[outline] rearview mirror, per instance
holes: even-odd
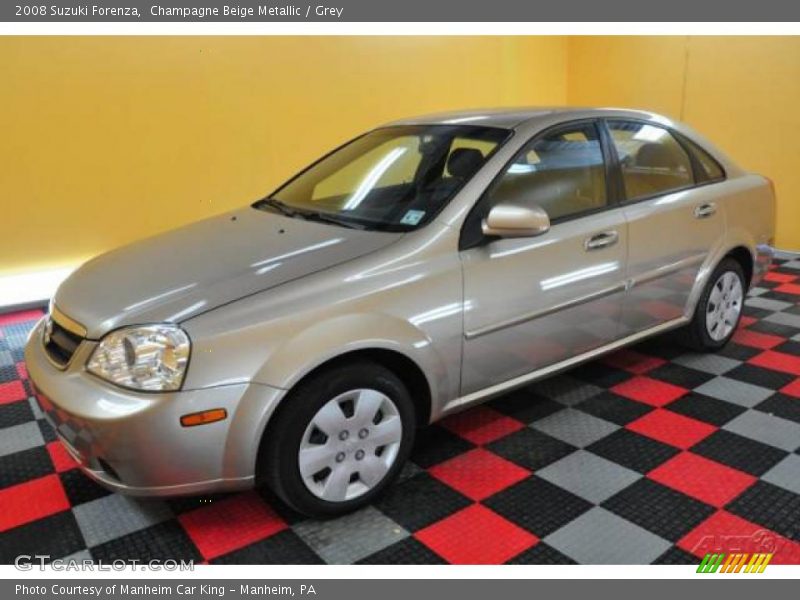
[[[487,236],[505,238],[517,238],[538,236],[548,231],[550,227],[550,221],[546,212],[538,206],[526,206],[518,203],[506,202],[494,206],[482,223],[482,233]]]

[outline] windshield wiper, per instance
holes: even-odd
[[[293,218],[300,214],[281,201],[274,198],[269,198],[264,198],[256,202],[255,205],[258,209],[262,206],[268,206],[275,209],[286,216]]]
[[[299,211],[296,213],[307,220],[328,223],[351,229],[362,229],[352,222],[347,220],[341,219],[326,213],[310,211]]]

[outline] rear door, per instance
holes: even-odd
[[[684,142],[667,128],[653,123],[630,120],[606,120],[606,124],[619,167],[618,174],[624,196],[624,212],[628,225],[628,272],[629,290],[625,300],[621,322],[623,337],[681,317],[686,309],[690,293],[703,263],[725,229],[720,208],[711,196],[696,186],[697,160],[692,158]]]

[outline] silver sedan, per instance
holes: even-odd
[[[376,128],[336,149],[254,204],[122,247],[87,262],[59,287],[49,314],[34,328],[24,354],[40,405],[66,447],[89,476],[115,491],[141,495],[193,494],[268,485],[288,504],[309,515],[335,515],[368,503],[389,486],[409,454],[417,428],[502,393],[645,338],[676,328],[694,349],[712,351],[725,345],[738,325],[746,292],[770,266],[775,199],[769,179],[746,172],[690,128],[655,114],[625,110],[547,109],[469,111],[410,119]]]

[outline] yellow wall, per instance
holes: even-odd
[[[381,122],[420,113],[473,106],[564,103],[566,99],[566,38],[355,37],[118,37],[0,38],[0,214],[0,274],[74,262],[130,240],[253,201],[328,149]]]
[[[261,195],[332,146],[380,122],[417,113],[489,105],[560,104],[633,106],[655,110],[687,121],[715,141],[745,167],[773,177],[779,193],[777,246],[800,251],[800,172],[796,142],[800,134],[800,38],[667,37],[89,37],[0,37],[0,275],[73,263],[127,241],[241,205]]]
[[[569,39],[568,100],[570,104],[636,107],[654,110],[687,122],[711,139],[745,168],[762,173],[775,181],[777,191],[776,246],[789,250],[800,250],[800,110],[800,37],[584,37]]]

